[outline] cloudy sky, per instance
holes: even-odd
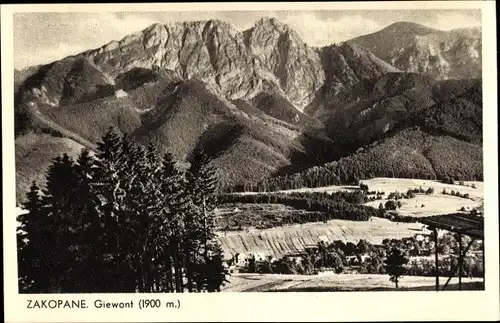
[[[15,68],[23,68],[31,65],[48,63],[93,48],[97,48],[113,40],[118,40],[129,34],[143,29],[156,22],[167,22],[216,19],[227,21],[240,30],[250,28],[255,21],[265,16],[274,17],[295,29],[310,46],[321,46],[346,40],[361,35],[377,31],[397,21],[407,21],[419,23],[436,29],[445,30],[481,25],[481,10],[469,10],[390,10],[322,11],[254,11],[152,12],[48,13],[14,13],[14,58]]]

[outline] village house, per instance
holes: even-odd
[[[239,268],[245,267],[249,265],[249,260],[253,258],[256,262],[267,261],[271,262],[275,260],[275,258],[271,255],[269,251],[265,250],[258,250],[260,251],[256,251],[245,253],[236,253],[233,257],[230,262],[232,263],[233,270],[237,270]]]
[[[250,257],[254,256],[255,261],[268,261],[271,259],[271,255],[269,251],[265,250],[260,250],[262,251],[255,251],[250,254]]]
[[[284,255],[285,258],[290,261],[298,262],[302,261],[302,259],[308,254],[305,252],[292,252],[294,253],[289,253]]]

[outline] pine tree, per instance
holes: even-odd
[[[74,249],[76,226],[76,221],[79,211],[74,203],[77,198],[78,193],[75,186],[77,179],[73,160],[65,154],[61,157],[56,157],[53,163],[49,168],[47,175],[47,181],[43,199],[46,218],[44,222],[48,224],[43,227],[49,247],[44,252],[47,269],[49,272],[49,290],[63,292],[73,289],[72,286],[75,282],[73,278],[75,268]]]
[[[399,279],[406,271],[404,265],[408,263],[408,259],[404,253],[403,250],[397,247],[393,247],[384,262],[386,271],[390,276],[390,281],[395,283],[396,288],[398,288]]]
[[[161,224],[158,217],[160,211],[161,203],[160,181],[158,179],[161,169],[161,164],[159,159],[156,154],[154,146],[150,144],[145,151],[138,150],[141,158],[137,161],[137,176],[135,181],[131,184],[130,197],[131,207],[137,215],[135,232],[138,239],[134,248],[137,255],[136,266],[137,274],[140,278],[138,282],[138,290],[142,292],[154,292],[158,287],[159,283],[158,279],[161,266],[156,264],[161,257],[161,252],[164,246],[159,242],[155,241],[156,237],[162,237]]]
[[[101,267],[105,280],[103,287],[106,291],[122,292],[126,291],[124,284],[129,282],[130,270],[126,269],[127,259],[127,254],[121,243],[125,237],[123,230],[125,226],[126,209],[124,203],[126,192],[124,176],[128,175],[127,159],[128,155],[123,152],[124,141],[120,137],[111,127],[98,144],[96,167],[96,177],[93,185],[96,195],[101,201],[100,211],[101,225],[100,237],[98,237],[98,247],[103,254]],[[126,237],[133,240],[136,237]]]
[[[186,234],[185,211],[187,200],[187,194],[184,188],[185,185],[182,174],[176,169],[173,157],[170,153],[166,153],[163,157],[162,162],[160,179],[161,177],[162,207],[161,211],[162,220],[165,225],[165,232],[167,251],[164,258],[170,268],[168,275],[172,277],[171,283],[176,292],[184,292],[183,281],[183,266],[185,262],[185,247],[183,244]]]
[[[19,224],[17,232],[18,265],[19,287],[19,292],[39,292],[45,290],[44,270],[41,247],[44,240],[41,222],[44,218],[43,216],[42,203],[40,195],[40,190],[35,181],[33,181],[29,191],[26,196],[26,201],[23,206],[27,213],[22,214],[17,217]]]
[[[215,170],[210,164],[210,159],[203,151],[199,150],[193,154],[191,161],[191,165],[186,174],[189,194],[191,199],[190,210],[192,222],[195,227],[199,228],[197,236],[200,245],[201,257],[203,265],[198,265],[195,273],[197,286],[198,290],[205,290],[214,291],[218,290],[212,282],[217,282],[222,283],[219,278],[214,278],[225,274],[221,271],[223,267],[214,266],[214,262],[221,258],[221,250],[215,235],[215,221],[213,213],[217,200],[216,193],[218,189],[218,183]]]
[[[76,284],[74,290],[80,292],[100,292],[107,278],[102,272],[102,250],[99,248],[100,244],[101,228],[100,211],[101,201],[95,193],[93,184],[99,180],[96,175],[96,159],[88,149],[83,149],[79,155],[74,166],[76,179],[74,185],[76,188],[75,198],[73,202],[79,211],[75,216],[76,223],[75,256],[77,263],[74,280]]]

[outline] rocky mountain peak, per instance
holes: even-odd
[[[275,77],[276,81],[284,92],[291,99],[289,100],[300,109],[306,106],[312,99],[315,92],[320,88],[324,81],[325,76],[318,53],[306,44],[301,38],[298,33],[287,25],[280,22],[274,18],[265,17],[256,22],[255,26],[244,32],[244,40],[251,53],[258,61],[263,69],[272,73]]]
[[[423,73],[438,79],[458,79],[477,78],[481,76],[481,34],[477,28],[472,28],[443,31],[430,28],[419,24],[407,22],[397,22],[377,32],[352,39],[347,42],[365,48],[381,59],[403,71],[415,73]]]
[[[63,98],[62,89],[65,85],[69,88],[81,83],[91,89],[104,86],[120,87],[120,79],[136,74],[147,75],[167,72],[175,78],[185,80],[197,79],[203,82],[209,90],[229,100],[252,99],[261,93],[271,90],[286,98],[297,109],[302,110],[318,97],[318,92],[330,93],[327,97],[335,96],[370,79],[388,73],[401,71],[426,74],[441,79],[479,76],[481,64],[481,36],[480,29],[457,30],[444,32],[409,22],[394,23],[378,32],[335,45],[317,49],[308,46],[294,29],[273,17],[265,17],[255,22],[252,28],[241,32],[226,22],[217,19],[153,24],[143,30],[102,46],[48,65],[36,78],[36,86],[53,106]],[[20,72],[16,72],[17,85],[26,77]],[[84,59],[83,68],[75,66]],[[66,75],[75,72],[83,75]],[[95,80],[85,80],[88,76]]]
[[[257,28],[270,31],[274,29],[275,30],[281,33],[283,33],[291,30],[291,28],[287,25],[281,22],[277,19],[273,17],[264,17],[255,22],[254,28]]]

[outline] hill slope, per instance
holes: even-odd
[[[346,155],[334,162],[312,168],[289,176],[272,178],[259,185],[246,185],[254,189],[280,190],[307,186],[312,187],[355,182],[359,179],[378,177],[396,177],[446,180],[450,179],[461,180],[483,180],[482,119],[482,105],[480,100],[482,96],[481,83],[478,79],[465,82],[440,82],[427,89],[433,99],[440,102],[432,104],[432,99],[427,106],[419,104],[415,107],[408,103],[415,102],[410,100],[406,105],[395,105],[397,109],[408,108],[402,114],[393,114],[391,127],[387,127],[387,118],[391,116],[386,110],[379,115],[375,111],[361,112],[353,110],[349,118],[338,118],[346,124],[339,122],[331,131],[338,135],[333,141],[345,147]],[[377,123],[378,118],[382,118],[386,123]],[[379,110],[381,106],[373,105]]]

